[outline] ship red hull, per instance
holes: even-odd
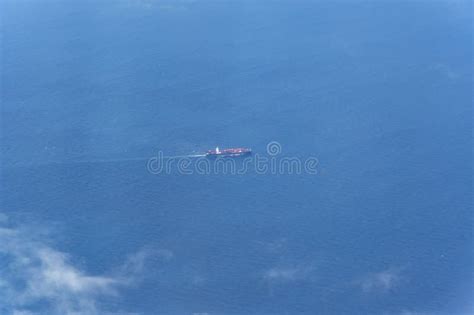
[[[214,150],[210,150],[206,152],[206,156],[211,157],[235,157],[247,155],[251,154],[251,149],[247,148],[229,148],[231,149]]]

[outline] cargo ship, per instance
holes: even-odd
[[[213,150],[209,150],[206,152],[206,156],[211,157],[235,157],[247,155],[250,155],[252,151],[248,148],[239,148],[219,149],[219,147],[217,147]]]

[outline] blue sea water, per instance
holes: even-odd
[[[1,165],[0,212],[7,216],[9,227],[26,226],[49,230],[48,244],[67,256],[85,275],[114,275],[134,253],[151,252],[132,285],[121,285],[116,294],[96,297],[97,313],[192,314],[473,314],[472,248],[472,6],[470,2],[386,1],[379,2],[279,1],[7,1],[0,2],[2,25],[1,56]],[[208,175],[150,174],[145,161],[160,151],[169,156],[197,153],[216,147],[246,146],[263,155],[270,140],[281,144],[283,157],[318,157],[318,174],[212,174]],[[50,314],[52,297],[20,307],[42,314]],[[0,310],[7,314],[19,306],[0,296]]]

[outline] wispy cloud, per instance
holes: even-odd
[[[131,256],[118,272],[108,275],[91,275],[74,265],[72,257],[68,254],[55,249],[40,235],[36,235],[29,228],[5,227],[6,218],[0,226],[0,294],[0,313],[18,315],[46,314],[51,315],[81,315],[112,314],[102,308],[99,302],[104,297],[118,297],[120,289],[132,283],[137,275],[143,272],[148,257],[158,257],[168,259],[173,255],[169,252],[163,251],[154,252],[147,250],[143,250]]]
[[[119,269],[116,273],[122,278],[122,282],[129,282],[129,280],[133,280],[135,282],[138,280],[142,280],[148,273],[149,268],[155,267],[160,264],[171,260],[174,256],[173,252],[168,250],[162,249],[151,248],[147,247],[148,248],[143,248],[139,251],[129,256],[127,260]]]
[[[399,286],[403,279],[400,269],[390,268],[391,269],[384,270],[380,272],[371,273],[355,281],[358,286],[366,293],[373,292],[386,292],[391,290]]]
[[[443,63],[438,63],[434,64],[429,67],[430,69],[438,74],[443,76],[451,80],[459,79],[460,75],[460,74],[455,71],[454,70],[450,65]]]
[[[282,265],[278,265],[263,271],[262,276],[262,282],[267,290],[269,296],[273,296],[280,289],[288,286],[292,286],[303,282],[314,281],[314,266],[311,264],[300,263],[294,264],[289,264],[287,263]]]
[[[1,309],[13,314],[29,314],[28,308],[36,304],[48,304],[41,313],[62,314],[98,314],[98,309],[96,301],[97,297],[104,295],[114,295],[122,281],[112,277],[88,275],[72,265],[70,257],[65,253],[58,251],[39,241],[31,238],[29,234],[20,229],[0,228],[0,255],[6,263],[0,270],[0,277],[2,281],[0,288],[1,295],[5,297],[0,304]]]
[[[265,281],[272,282],[289,282],[303,280],[308,279],[308,275],[313,271],[313,265],[296,265],[298,266],[286,267],[277,267],[271,268],[267,270],[263,273],[263,277]]]

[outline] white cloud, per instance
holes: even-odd
[[[120,280],[105,276],[90,276],[73,266],[68,255],[52,248],[40,241],[36,240],[26,231],[19,229],[11,229],[1,228],[0,233],[0,258],[7,263],[1,266],[0,273],[1,284],[0,295],[7,297],[0,302],[0,309],[4,309],[13,314],[30,314],[30,306],[36,303],[47,303],[46,309],[41,313],[56,314],[99,314],[96,298],[103,295],[115,294],[117,289],[120,284]]]
[[[451,80],[454,80],[459,78],[460,76],[457,72],[453,70],[453,69],[450,65],[442,63],[438,63],[431,65],[430,68],[433,71],[438,73],[438,74],[443,76]]]
[[[51,247],[42,235],[38,235],[29,229],[23,228],[4,228],[0,227],[0,313],[16,315],[36,315],[40,314],[57,315],[81,315],[112,314],[101,307],[99,301],[105,297],[118,297],[119,292],[122,287],[132,284],[144,269],[147,259],[154,257],[166,260],[172,258],[172,253],[167,251],[157,251],[143,250],[130,257],[127,262],[112,275],[91,275],[72,264],[72,257]]]
[[[299,272],[297,268],[272,268],[268,270],[264,273],[264,278],[268,280],[278,280],[291,281],[296,279]]]
[[[389,269],[379,272],[371,273],[360,279],[356,281],[356,284],[360,286],[363,291],[367,293],[372,292],[386,292],[391,290],[399,286],[403,278],[400,274],[400,270],[396,269]]]
[[[174,256],[173,252],[168,250],[151,248],[144,248],[134,254],[129,256],[126,262],[120,268],[117,273],[120,274],[124,282],[127,282],[127,279],[132,279],[136,280],[145,276],[148,274],[148,271],[151,266],[155,267],[160,264],[171,260]]]
[[[310,265],[296,265],[298,266],[286,267],[277,267],[271,268],[267,270],[263,273],[263,277],[265,281],[272,282],[289,282],[303,280],[308,279],[309,274],[313,271],[313,267]]]

